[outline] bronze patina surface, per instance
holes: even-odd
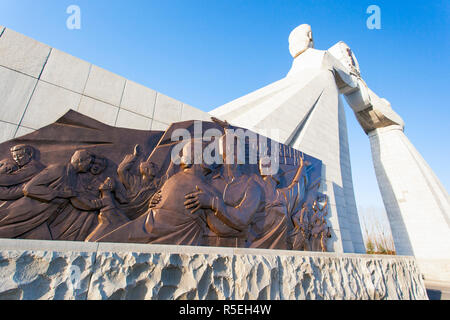
[[[71,110],[55,123],[25,136],[0,144],[0,150],[3,159],[0,163],[0,238],[162,244],[299,250],[310,251],[327,251],[327,239],[331,236],[327,221],[327,197],[319,192],[322,165],[320,161],[283,144],[278,144],[279,171],[270,175],[264,169],[269,159],[258,158],[255,165],[247,160],[242,163],[236,162],[212,163],[187,161],[198,144],[204,152],[209,144],[196,137],[195,121],[174,123],[165,131],[144,131],[111,127]],[[236,138],[230,131],[235,127],[213,118],[211,122],[201,122],[202,133],[213,128],[221,132],[220,143]],[[187,141],[173,141],[172,135],[176,129],[185,129],[195,137]],[[172,161],[172,150],[182,142],[179,165]],[[222,148],[221,158],[226,159],[228,150]]]

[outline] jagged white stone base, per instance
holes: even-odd
[[[202,299],[233,299],[237,300],[272,299],[428,299],[422,278],[414,258],[405,256],[400,257],[263,250],[149,245],[60,242],[17,240],[0,240],[0,299],[42,299],[46,300],[75,299],[81,300],[120,299]]]

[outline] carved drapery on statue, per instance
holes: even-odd
[[[322,168],[322,162],[280,143],[277,148],[268,148],[268,155],[273,152],[278,154],[264,157],[257,155],[255,163],[249,161],[247,153],[244,161],[227,162],[230,151],[223,147],[219,158],[225,161],[210,164],[187,160],[198,144],[202,155],[209,147],[208,143],[196,136],[199,122],[189,121],[172,124],[166,132],[144,131],[111,127],[73,111],[69,112],[55,123],[23,137],[3,143],[0,147],[3,157],[0,163],[0,238],[109,242],[238,247],[319,251],[327,251],[327,241],[331,236],[327,221],[327,198],[318,192]],[[214,118],[212,122],[201,122],[201,134],[212,128],[223,135],[212,142],[223,144],[230,138],[231,126]],[[173,132],[178,129],[186,129],[193,138],[186,141],[173,141]],[[274,158],[279,165],[277,172],[270,172],[265,168]],[[180,164],[173,162],[172,152],[176,146],[180,149]],[[249,140],[244,151],[249,152]]]

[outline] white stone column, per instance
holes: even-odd
[[[450,206],[448,194],[431,169],[403,132],[403,127],[396,125],[392,125],[368,132],[370,140],[374,165],[378,182],[390,223],[397,253],[401,255],[414,255],[417,259],[422,272],[427,280],[450,281]]]
[[[397,253],[401,255],[414,255],[417,259],[422,272],[427,280],[450,281],[450,206],[448,194],[436,176],[426,162],[404,134],[404,121],[392,108],[388,100],[379,97],[369,89],[363,80],[358,78],[358,87],[346,94],[347,101],[352,108],[360,124],[370,139],[374,165],[379,186],[389,219]]]

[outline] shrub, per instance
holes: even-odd
[[[394,255],[396,254],[395,247],[392,235],[389,226],[381,223],[381,218],[379,214],[374,214],[373,210],[368,210],[360,209],[360,213],[362,213],[362,218],[364,231],[363,234],[365,242],[366,250],[366,254],[375,254]]]

